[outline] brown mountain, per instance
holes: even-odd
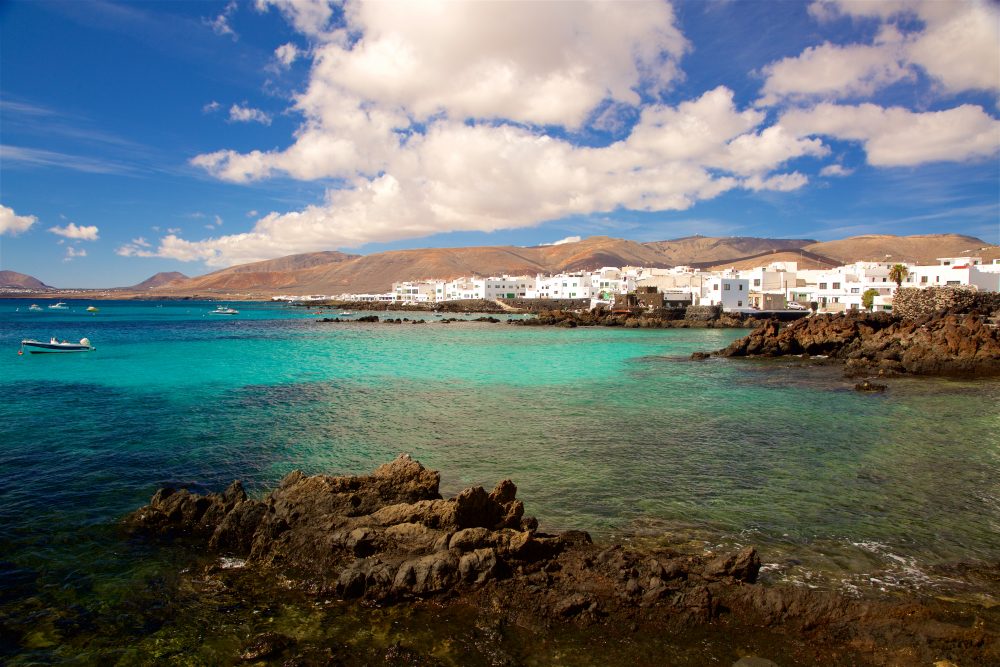
[[[637,242],[606,237],[591,237],[580,242],[527,248],[510,246],[458,248],[439,248],[389,251],[360,257],[336,253],[312,253],[234,267],[165,287],[163,293],[180,294],[223,292],[322,294],[381,292],[389,290],[395,281],[435,278],[449,279],[469,275],[524,274],[547,273],[626,265],[669,266],[658,252]]]
[[[190,279],[185,274],[178,272],[159,272],[142,282],[130,287],[123,289],[132,290],[147,290],[161,287],[175,281],[182,281]]]
[[[32,276],[12,271],[0,271],[0,288],[16,288],[38,290],[47,290],[54,289]]]
[[[897,236],[891,235],[862,235],[839,240],[820,242],[805,246],[805,250],[835,259],[842,264],[857,261],[887,261],[926,264],[936,264],[936,258],[977,254],[980,249],[992,247],[985,242],[975,237],[956,234],[934,234],[930,235]]]
[[[672,240],[649,242],[643,244],[659,252],[672,265],[708,265],[782,251],[802,248],[817,242],[809,239],[775,239],[752,237],[708,237],[697,235]]]
[[[881,259],[888,253],[900,261],[932,261],[936,256],[960,255],[962,249],[980,249],[988,244],[972,237],[948,234],[928,236],[866,236],[820,243],[803,239],[768,239],[749,237],[712,238],[699,236],[644,244],[606,237],[590,237],[579,242],[529,248],[510,246],[459,248],[436,248],[390,251],[361,256],[335,252],[308,253],[232,267],[202,276],[170,283],[154,290],[158,296],[226,294],[259,297],[277,294],[326,294],[384,292],[396,281],[481,275],[553,273],[613,266],[635,265],[654,266],[692,265],[702,268],[751,268],[777,261],[796,261],[801,268],[826,268],[858,260]]]

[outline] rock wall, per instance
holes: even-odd
[[[921,288],[901,288],[896,291],[893,302],[893,314],[904,319],[914,319],[945,311],[956,313],[966,313],[977,310],[987,315],[1000,309],[1000,293],[988,292],[981,292],[973,288],[962,286],[937,286]]]
[[[974,313],[964,314],[947,313],[904,320],[883,313],[871,314],[854,312],[838,315],[824,315],[806,318],[787,326],[781,326],[775,321],[765,322],[748,335],[715,354],[728,357],[759,356],[821,355],[844,361],[849,375],[876,372],[883,374],[909,373],[927,375],[982,376],[1000,375],[1000,331],[989,326],[984,318]]]

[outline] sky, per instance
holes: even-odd
[[[399,248],[545,244],[598,234],[649,242],[693,235],[832,239],[861,234],[962,233],[1000,244],[1000,5],[989,0],[705,0],[666,2],[441,2],[296,0],[156,1],[0,0],[0,268],[29,274],[60,288],[129,286],[163,270],[198,275],[236,264],[322,249],[367,254]]]

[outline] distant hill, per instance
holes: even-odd
[[[884,260],[887,254],[891,260],[933,262],[936,257],[961,254],[964,249],[989,257],[985,242],[968,236],[947,234],[922,236],[862,236],[838,241],[818,242],[806,239],[770,239],[750,237],[715,238],[698,236],[642,244],[628,240],[599,236],[553,246],[522,247],[508,246],[458,248],[431,248],[383,252],[361,256],[332,251],[301,254],[231,267],[199,277],[173,281],[153,290],[154,295],[171,296],[238,294],[258,297],[277,294],[327,294],[385,292],[397,281],[481,275],[554,273],[612,266],[639,265],[654,267],[689,265],[705,269],[752,268],[776,261],[796,261],[800,268],[826,268],[859,260]]]
[[[125,289],[134,290],[147,290],[157,288],[175,281],[189,280],[189,277],[182,273],[178,272],[160,272],[140,283]]]
[[[707,265],[787,250],[803,248],[817,241],[808,239],[775,239],[752,237],[717,237],[691,236],[672,240],[649,242],[642,244],[657,251],[672,265]]]
[[[0,272],[0,288],[19,288],[37,290],[49,290],[54,289],[39,280],[31,276],[17,272],[4,270]]]
[[[939,257],[960,256],[964,254],[979,254],[977,250],[990,245],[980,239],[974,237],[956,234],[933,234],[929,235],[897,236],[891,235],[862,235],[839,240],[820,242],[805,246],[805,250],[834,259],[841,263],[860,261],[886,261],[925,264],[934,264]]]
[[[364,256],[354,256],[341,253],[311,253],[233,267],[164,288],[164,292],[189,294],[199,292],[255,290],[267,293],[322,294],[381,292],[390,290],[392,282],[433,278],[451,279],[467,275],[479,275],[552,273],[624,265],[669,266],[658,252],[637,242],[606,237],[591,237],[580,242],[527,248],[510,246],[457,248],[438,248],[390,251]]]
[[[743,258],[738,258],[714,264],[694,264],[698,268],[710,271],[719,271],[727,269],[746,270],[761,267],[765,267],[774,262],[796,262],[798,270],[821,269],[829,269],[840,265],[843,263],[800,249],[765,253]]]

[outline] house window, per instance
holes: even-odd
[[[761,284],[761,279],[754,279],[754,286],[760,286]]]
[[[923,284],[925,284],[928,282],[928,278],[925,274],[925,276],[921,276],[921,280],[919,281]]]
[[[819,289],[826,289],[827,287],[827,283],[823,282],[824,283],[819,283]]]
[[[739,301],[738,302],[738,307],[742,307],[743,303],[741,300]]]
[[[742,287],[743,287],[742,283],[738,285],[739,292],[740,291],[742,291]]]
[[[956,280],[950,280],[945,283],[948,285],[960,285],[961,283],[960,281]]]
[[[724,290],[726,291],[730,291],[731,289],[731,285],[727,283],[727,284],[724,285]]]
[[[851,288],[851,293],[853,294],[857,294],[860,292],[860,288]]]
[[[837,290],[835,289],[840,289],[841,284],[839,282],[836,282],[832,283],[832,289]]]

